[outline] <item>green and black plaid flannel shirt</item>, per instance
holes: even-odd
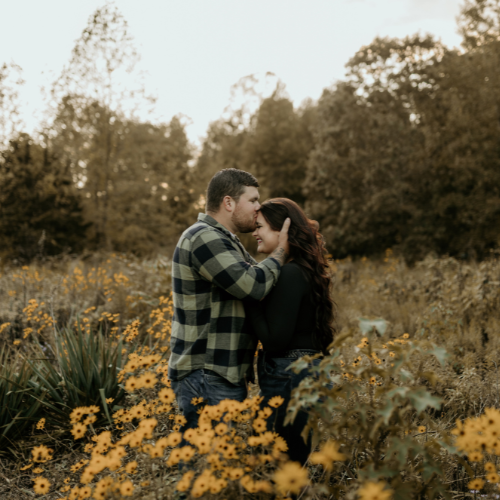
[[[245,312],[242,300],[248,298],[259,300],[266,296],[278,279],[281,266],[275,258],[268,258],[259,264],[250,256],[236,237],[209,215],[199,214],[198,221],[184,232],[175,248],[172,269],[174,316],[172,325],[171,354],[169,365],[169,378],[176,382],[197,369],[208,369],[216,372],[232,383],[238,383],[243,379],[253,360],[257,341],[245,319]]]

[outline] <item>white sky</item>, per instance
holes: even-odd
[[[459,0],[116,0],[117,5],[127,20],[142,57],[140,68],[147,72],[146,84],[149,91],[157,95],[156,113],[164,122],[180,112],[192,120],[187,129],[190,139],[197,144],[205,133],[209,122],[219,118],[229,102],[230,87],[242,77],[253,73],[261,75],[271,71],[286,84],[287,92],[297,106],[307,97],[317,99],[325,88],[344,76],[346,63],[361,46],[368,44],[377,36],[403,37],[417,32],[434,34],[450,47],[458,47],[460,42],[455,19],[463,2]],[[69,59],[71,50],[95,9],[104,4],[104,0],[0,0],[0,62],[14,62],[21,66],[26,83],[21,92],[24,120],[30,133],[40,120],[43,107],[40,86],[49,84]]]

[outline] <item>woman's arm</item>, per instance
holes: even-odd
[[[282,269],[280,276],[276,285],[263,302],[245,301],[246,315],[251,324],[254,331],[261,342],[265,350],[270,351],[286,350],[292,338],[296,324],[302,299],[307,288],[307,282],[300,268],[295,265],[285,265]]]

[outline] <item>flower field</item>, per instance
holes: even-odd
[[[200,415],[198,428],[180,434],[184,416],[180,415],[166,374],[172,314],[170,264],[167,258],[145,261],[122,255],[95,255],[82,259],[52,261],[21,268],[3,268],[0,278],[0,499],[61,499],[280,498],[368,500],[444,498],[498,498],[500,482],[498,458],[500,454],[500,376],[498,366],[500,319],[500,263],[496,258],[477,263],[463,263],[450,258],[429,258],[410,268],[388,251],[384,260],[336,261],[331,264],[335,278],[334,297],[338,310],[338,333],[330,352],[296,391],[286,419],[305,409],[311,415],[303,436],[312,435],[314,449],[306,469],[287,459],[287,443],[271,429],[275,411],[283,403],[278,396],[262,408],[256,386],[251,386],[251,397],[243,402],[225,401],[214,407],[193,399]],[[301,370],[311,360],[304,358],[294,364]]]

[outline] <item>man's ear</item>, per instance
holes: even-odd
[[[233,212],[236,204],[233,198],[229,196],[225,196],[223,199],[222,204],[223,209],[227,212]]]

